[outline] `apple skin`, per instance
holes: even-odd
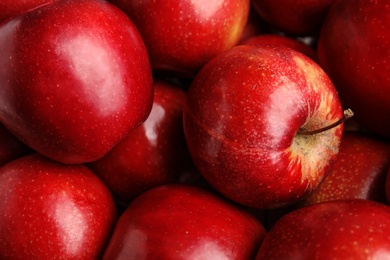
[[[56,0],[17,0],[19,1],[11,0],[3,0],[1,1],[0,2],[0,24],[8,20],[13,17],[21,14],[34,8],[44,4],[53,2]]]
[[[197,168],[213,187],[232,200],[247,206],[257,208],[275,208],[293,203],[310,193],[323,179],[337,156],[343,129],[343,124],[316,135],[303,135],[297,134],[300,129],[314,130],[332,124],[344,116],[337,93],[329,78],[315,62],[299,52],[280,45],[241,45],[233,48],[223,54],[219,55],[203,67],[190,86],[183,112],[184,130],[190,153]]]
[[[345,132],[340,147],[339,154],[332,168],[327,176],[318,188],[305,199],[301,206],[332,200],[341,199],[350,199],[357,198],[371,200],[384,203],[386,202],[385,186],[387,170],[390,166],[390,142],[371,135],[353,132]]]
[[[320,29],[330,7],[335,0],[260,0],[251,0],[252,7],[263,20],[276,29],[289,34],[301,36],[314,35],[318,35]]]
[[[209,1],[201,0],[196,1],[190,0],[184,0],[168,1],[162,0],[150,1],[144,0],[138,1],[116,0],[111,0],[111,2],[118,6],[128,15],[138,28],[146,44],[150,57],[152,68],[156,70],[163,71],[167,74],[173,74],[182,77],[193,77],[200,68],[213,57],[235,45],[239,40],[243,31],[249,16],[250,0],[213,0]]]
[[[269,44],[273,44],[282,45],[291,48],[304,54],[315,61],[317,61],[317,55],[316,50],[312,47],[298,40],[298,39],[283,35],[267,33],[268,34],[262,34],[249,37],[241,42],[242,45],[246,45]]]
[[[271,228],[263,242],[257,255],[256,260],[270,259],[388,259],[390,256],[390,206],[373,201],[358,199],[353,200],[342,200],[320,203],[309,206],[290,212],[283,217]]]
[[[100,258],[107,244],[117,219],[117,211],[112,197],[106,186],[85,165],[68,165],[53,161],[35,153],[15,160],[0,168],[0,259],[96,259]]]
[[[193,167],[184,136],[182,121],[182,111],[186,96],[186,92],[178,86],[172,83],[159,79],[155,79],[154,84],[154,100],[151,112],[149,116],[145,122],[133,130],[118,144],[107,154],[96,161],[92,162],[88,165],[104,182],[110,189],[116,200],[126,204],[142,193],[151,188],[161,185],[179,181],[181,177]]]
[[[390,79],[389,75],[390,67],[390,34],[388,28],[390,24],[390,6],[387,0],[380,0],[376,1],[336,1],[330,10],[322,28],[318,42],[318,51],[319,63],[329,75],[338,90],[342,103],[351,108],[355,114],[354,119],[365,128],[374,133],[390,139]]]
[[[173,184],[154,188],[144,193],[133,201],[119,219],[104,255],[103,260],[120,259],[181,259],[185,260],[198,259],[253,259],[266,233],[260,222],[253,216],[238,206],[220,196],[205,189],[193,186]]]
[[[0,120],[15,136],[38,152],[54,160],[66,163],[82,163],[95,160],[103,156],[132,129],[144,121],[150,112],[153,100],[152,74],[145,45],[135,26],[124,13],[110,3],[98,0],[64,0],[42,6],[11,20],[0,27],[0,80],[2,87],[0,94]]]
[[[12,134],[0,123],[0,166],[1,166],[13,160],[26,155],[33,152],[34,151],[19,140]]]

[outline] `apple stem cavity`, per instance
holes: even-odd
[[[303,128],[302,128],[298,131],[298,135],[313,135],[326,131],[335,127],[343,123],[354,115],[353,111],[351,109],[347,109],[343,111],[343,117],[331,124],[322,128],[314,130],[307,130]]]

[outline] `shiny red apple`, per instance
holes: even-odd
[[[157,70],[160,70],[180,76],[191,77],[207,62],[217,54],[230,48],[238,42],[248,19],[250,0],[180,0],[168,1],[162,0],[150,1],[144,0],[138,1],[116,0],[110,0],[127,13],[139,30],[144,40],[149,52],[152,67]]]
[[[102,260],[121,259],[181,259],[185,260],[206,259],[227,259],[232,260],[253,259],[266,233],[263,227],[257,219],[240,207],[205,189],[193,186],[177,185],[168,185],[155,188],[144,193],[133,201],[119,219],[104,256]]]
[[[318,35],[323,22],[330,7],[335,0],[260,0],[251,0],[252,6],[259,16],[271,26],[285,33],[304,36],[307,35]]]
[[[53,2],[56,0],[4,0],[0,1],[0,23],[4,22],[15,16],[19,15],[34,8],[47,3]]]
[[[244,205],[257,208],[271,208],[283,206],[295,202],[308,194],[320,184],[337,156],[343,129],[343,124],[317,134],[313,132],[331,125],[343,118],[343,111],[335,88],[323,70],[312,60],[301,53],[280,45],[244,45],[235,47],[216,57],[203,67],[190,86],[183,112],[184,116],[184,129],[189,150],[196,166],[204,177],[220,192],[229,198]]]
[[[101,180],[86,167],[82,165],[67,165],[50,160],[38,154],[33,154],[15,160],[0,168],[0,259],[100,259],[116,222],[116,209],[112,196]]]
[[[390,26],[390,6],[388,0],[368,1],[342,1],[336,1],[329,12],[322,29],[318,43],[318,55],[321,66],[325,69],[337,88],[344,105],[350,107],[355,113],[355,120],[365,128],[384,137],[390,138],[390,79],[389,75],[390,67]]]
[[[135,26],[122,11],[105,1],[97,0],[64,0],[42,6],[11,20],[0,27],[0,74],[1,89],[0,94],[0,120],[14,135],[40,153],[52,159],[67,163],[81,163],[95,160],[103,156],[126,135],[128,131],[142,123],[150,112],[153,96],[151,69],[145,45]]]
[[[110,189],[117,200],[127,204],[136,197],[147,190],[160,185],[179,181],[182,176],[192,168],[191,158],[189,154],[184,136],[182,121],[182,114],[183,106],[186,96],[186,92],[178,86],[169,82],[156,79],[154,82],[154,100],[152,109],[150,115],[144,123],[133,130],[117,145],[107,154],[100,159],[89,164],[88,165],[104,182]]]
[[[307,205],[331,200],[342,199],[351,199],[356,198],[372,200],[380,202],[386,202],[385,186],[387,171],[390,166],[390,142],[371,135],[354,132],[346,132],[343,137],[340,147],[339,154],[333,166],[328,175],[318,188],[300,204]]]
[[[390,259],[390,207],[384,204],[367,200],[357,199],[353,200],[341,200],[316,204],[293,211],[289,213],[276,222],[268,233],[261,246],[257,256],[255,260],[304,259]]]

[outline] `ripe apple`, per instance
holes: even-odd
[[[344,105],[350,107],[355,113],[355,120],[368,130],[385,137],[390,138],[390,79],[389,75],[390,67],[390,34],[388,29],[390,25],[390,6],[388,0],[368,1],[341,1],[334,2],[324,23],[318,42],[318,52],[319,62],[333,81],[340,95],[341,100]]]
[[[390,166],[390,142],[371,135],[354,132],[345,132],[340,147],[339,154],[333,166],[328,175],[317,189],[307,198],[303,201],[302,205],[307,205],[330,200],[358,198],[372,200],[380,202],[386,202],[385,186],[387,170]]]
[[[0,259],[96,259],[100,258],[107,244],[115,224],[117,214],[113,198],[104,184],[86,167],[82,165],[68,165],[53,161],[35,153],[15,160],[0,168]]]
[[[0,121],[17,137],[38,152],[54,160],[66,163],[81,163],[95,160],[103,156],[133,128],[143,122],[147,117],[152,106],[153,94],[151,70],[145,45],[135,26],[124,13],[110,3],[98,0],[63,0],[42,6],[15,18],[0,26],[0,79],[1,86],[0,99]]]
[[[33,152],[33,150],[31,149],[19,140],[13,135],[0,123],[0,166],[1,166],[13,160],[26,155]]]
[[[195,164],[203,176],[220,192],[229,198],[244,205],[257,208],[272,208],[286,205],[295,202],[315,189],[325,176],[337,156],[343,129],[342,124],[319,133],[313,132],[340,121],[343,116],[341,105],[335,89],[328,77],[316,63],[301,53],[280,45],[241,45],[233,48],[219,55],[203,67],[190,86],[183,112],[184,130],[190,152]]]
[[[118,144],[106,155],[88,165],[104,182],[112,192],[115,199],[126,204],[142,193],[151,188],[161,185],[174,182],[178,182],[185,172],[189,172],[192,167],[191,161],[184,136],[182,121],[182,112],[183,106],[186,96],[186,92],[178,86],[167,81],[156,79],[154,82],[154,102],[150,115],[144,123],[133,130]]]
[[[193,186],[181,185],[171,185],[159,186],[144,193],[135,199],[121,216],[118,221],[108,246],[104,254],[103,260],[120,259],[183,259],[187,260],[196,259],[253,259],[266,233],[263,227],[256,218],[238,206],[220,196],[205,189]]]
[[[390,255],[390,207],[384,204],[367,200],[359,199],[342,200],[320,203],[309,206],[290,212],[279,220],[271,229],[267,234],[263,242],[257,255],[256,260],[287,259],[389,259]]]
[[[16,0],[18,1],[12,0],[3,0],[1,1],[0,2],[0,23],[4,22],[15,16],[19,15],[34,8],[47,3],[53,2],[56,0]]]
[[[294,0],[251,0],[251,4],[260,17],[271,26],[285,33],[296,35],[317,35],[319,32],[323,22],[330,7],[335,0],[302,0],[298,1]]]
[[[182,0],[168,1],[162,0],[148,1],[144,0],[138,1],[116,0],[110,0],[123,10],[128,15],[138,28],[144,40],[149,53],[152,67],[157,70],[161,70],[171,74],[186,77],[191,77],[207,62],[216,55],[234,46],[239,40],[248,19],[250,0]]]
[[[279,34],[272,33],[268,33],[266,34],[262,34],[250,37],[242,41],[241,42],[242,45],[246,45],[269,44],[273,44],[282,45],[291,48],[304,54],[315,61],[317,61],[317,55],[316,50],[312,47],[301,41],[296,38],[294,38],[287,36]]]

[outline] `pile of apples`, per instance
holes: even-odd
[[[0,8],[0,259],[213,259],[390,259],[390,81],[390,5],[387,0],[147,0],[2,0]]]

